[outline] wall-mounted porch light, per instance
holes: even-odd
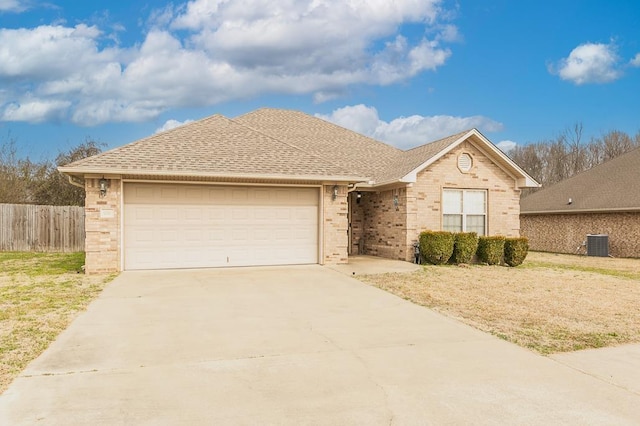
[[[106,196],[107,190],[109,185],[108,184],[108,180],[103,177],[99,180],[99,186],[100,196],[101,198]]]
[[[338,186],[336,185],[334,185],[332,191],[332,199],[334,202],[337,198],[338,194]]]
[[[359,204],[361,200],[362,196],[362,193],[361,192],[357,192],[356,195],[356,203]]]

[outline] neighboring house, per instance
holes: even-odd
[[[296,111],[261,109],[233,119],[215,115],[59,168],[75,183],[86,187],[86,269],[89,273],[139,269],[323,263],[347,263],[349,254],[367,254],[402,260],[413,259],[413,244],[422,230],[476,231],[480,234],[519,235],[519,189],[539,185],[474,128],[406,152],[315,117]]]
[[[616,257],[640,257],[640,156],[640,147],[629,152],[528,196],[521,200],[521,233],[529,239],[531,249],[535,250],[564,253],[585,253],[587,235],[608,235],[609,254]]]

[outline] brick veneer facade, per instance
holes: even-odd
[[[121,219],[122,181],[118,179],[110,179],[108,191],[104,197],[100,197],[99,186],[99,178],[86,178],[85,183],[86,196],[85,205],[85,218],[86,238],[85,243],[86,259],[85,272],[90,274],[118,272],[122,270],[121,259]],[[322,258],[320,263],[329,264],[348,263],[347,249],[348,241],[347,229],[348,225],[347,214],[347,187],[343,185],[338,185],[338,196],[333,200],[333,185],[324,185],[322,189],[323,222],[321,228],[322,234]]]
[[[582,245],[588,234],[608,234],[610,255],[617,257],[629,257],[640,258],[640,212],[619,212],[617,213],[599,213],[520,215],[521,233],[529,239],[530,248],[534,250],[560,253],[585,254],[587,249]]]
[[[470,142],[465,142],[419,173],[415,183],[377,192],[362,192],[359,204],[356,193],[350,195],[351,223],[351,243],[350,252],[410,261],[414,258],[413,245],[417,240],[419,233],[425,230],[442,230],[441,198],[443,189],[451,188],[487,190],[487,231],[488,235],[520,236],[519,213],[520,190],[516,186],[515,179],[506,173]],[[467,172],[461,172],[457,165],[458,155],[464,152],[472,156],[473,167]]]
[[[105,196],[101,198],[99,188],[99,178],[85,178],[85,185],[86,196],[85,201],[85,228],[86,232],[85,247],[86,256],[85,265],[85,273],[90,274],[119,272],[121,268],[120,244],[121,234],[121,207],[122,181],[118,179],[109,179],[109,187]]]
[[[399,183],[393,187],[377,191],[362,192],[359,204],[355,192],[348,193],[347,185],[337,185],[338,195],[333,200],[333,184],[323,185],[321,189],[321,235],[322,253],[318,263],[327,264],[348,263],[348,254],[366,254],[409,261],[413,260],[413,245],[422,230],[442,230],[441,198],[443,189],[451,188],[487,190],[487,231],[489,235],[519,236],[520,232],[519,200],[520,192],[516,185],[515,179],[506,173],[472,144],[466,141],[418,174],[416,183],[408,184]],[[99,197],[98,178],[87,178],[86,183],[86,273],[103,273],[121,271],[121,220],[122,180],[110,178],[110,186],[105,197]],[[472,168],[467,172],[460,172],[457,164],[459,153],[468,153],[473,160]]]
[[[348,220],[347,185],[341,185],[337,186],[338,193],[335,201],[333,198],[333,189],[334,185],[324,185],[322,191],[323,200],[322,204],[323,208],[322,240],[323,247],[322,264],[331,264],[348,263],[348,257],[347,248],[348,244]]]

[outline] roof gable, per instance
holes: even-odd
[[[521,213],[525,214],[548,213],[558,213],[610,211],[627,211],[640,210],[640,189],[636,186],[640,179],[640,147],[635,149],[581,173],[525,197],[521,201]]]
[[[481,134],[478,130],[474,128],[442,139],[428,144],[417,147],[404,153],[404,160],[405,172],[399,179],[404,182],[415,182],[419,173],[466,141],[470,142],[504,171],[516,180],[518,187],[539,187],[540,185],[505,154]]]

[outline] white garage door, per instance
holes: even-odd
[[[124,265],[125,270],[146,269],[158,269],[318,263],[318,208],[319,190],[315,188],[289,188],[130,183],[125,183],[124,190]]]

